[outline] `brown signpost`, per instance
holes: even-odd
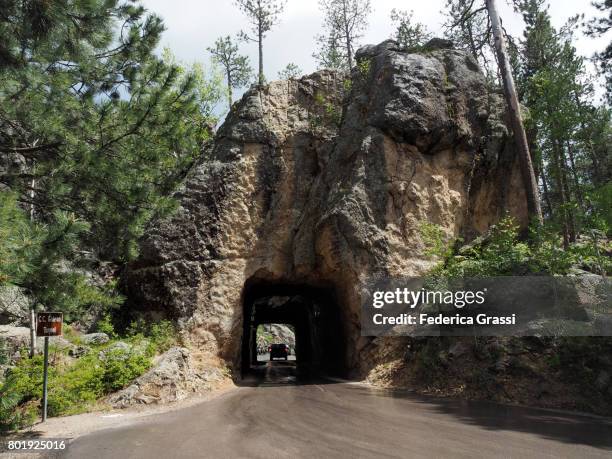
[[[47,401],[48,363],[48,356],[49,336],[61,336],[62,332],[63,314],[60,312],[42,312],[37,313],[36,322],[36,335],[44,338],[44,360],[43,383],[42,417],[42,422],[46,421],[47,415]]]
[[[36,327],[36,333],[38,337],[61,336],[62,332],[63,314],[60,312],[40,312],[37,314]]]

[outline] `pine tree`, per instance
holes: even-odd
[[[278,78],[282,80],[286,80],[294,78],[299,78],[303,73],[302,69],[294,63],[288,63],[286,67],[282,70],[278,72]]]
[[[587,26],[587,34],[596,37],[602,36],[612,30],[612,0],[597,0],[592,3],[597,9],[607,14],[607,16],[592,19]],[[612,40],[603,51],[594,55],[600,65],[601,73],[605,76],[606,82],[608,104],[612,106]]]
[[[241,33],[241,38],[246,41],[256,42],[258,45],[259,62],[258,75],[258,83],[261,87],[265,82],[263,62],[263,41],[270,30],[278,23],[280,14],[283,12],[285,5],[285,0],[236,0],[237,6],[245,13],[251,24],[251,35],[243,31]]]
[[[572,42],[579,17],[572,18],[558,31],[552,26],[545,2],[541,0],[525,0],[517,3],[518,10],[522,13],[526,26],[521,46],[522,59],[520,77],[524,101],[529,109],[531,142],[537,154],[542,185],[549,218],[559,223],[565,247],[575,240],[584,225],[591,225],[598,210],[599,191],[609,180],[605,165],[609,165],[609,137],[610,130],[608,109],[592,107],[593,88],[586,73],[582,59],[577,54]]]
[[[231,110],[233,102],[233,89],[238,89],[246,85],[250,81],[252,74],[252,70],[250,66],[248,57],[240,55],[238,51],[238,46],[234,44],[230,36],[218,38],[215,42],[214,47],[206,48],[212,55],[215,62],[222,66],[226,78],[227,86],[228,105]]]
[[[390,17],[396,28],[393,38],[403,47],[407,49],[413,49],[421,47],[431,38],[431,34],[427,31],[427,27],[423,24],[415,21],[413,17],[413,12],[404,11],[402,10],[392,9]]]
[[[445,37],[451,40],[459,49],[463,49],[469,52],[485,71],[487,76],[491,77],[493,73],[491,66],[493,59],[492,37],[490,23],[485,3],[481,1],[471,0],[446,0],[446,8],[441,12],[448,18],[443,25]]]
[[[333,68],[345,68],[352,69],[354,65],[353,57],[357,44],[368,24],[368,17],[372,10],[370,0],[320,0],[319,4],[324,16],[324,34],[316,37],[321,49],[315,54],[320,64],[327,62]],[[338,60],[343,61],[338,64]]]
[[[81,234],[89,250],[106,259],[127,260],[135,255],[136,242],[148,220],[171,212],[175,205],[169,195],[200,153],[202,144],[210,134],[210,122],[192,123],[196,117],[209,117],[197,86],[196,75],[166,62],[153,53],[163,30],[162,21],[134,1],[82,0],[50,2],[39,0],[24,3],[17,0],[7,0],[0,20],[0,31],[6,39],[2,44],[0,72],[0,161],[9,165],[0,176],[0,183],[17,193],[21,205],[28,206],[31,217],[41,222],[53,221],[56,211],[71,212],[90,225],[90,230]]]
[[[318,50],[311,55],[317,60],[318,68],[323,69],[331,69],[345,71],[349,71],[348,61],[339,44],[339,37],[333,33],[329,35],[318,35],[316,39],[318,43]]]

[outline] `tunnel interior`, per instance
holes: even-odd
[[[295,334],[295,357],[298,374],[303,377],[314,376],[331,376],[344,377],[346,372],[346,343],[341,311],[338,305],[332,288],[323,288],[300,284],[262,283],[262,282],[246,284],[243,297],[243,329],[241,353],[242,376],[249,374],[257,364],[257,329],[260,324],[285,324],[292,327]]]

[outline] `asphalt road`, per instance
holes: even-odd
[[[87,458],[303,458],[447,457],[484,458],[572,457],[577,458],[612,457],[612,420],[543,410],[509,407],[495,404],[454,401],[421,397],[409,394],[371,389],[363,385],[326,380],[297,381],[294,362],[275,361],[262,363],[259,374],[247,381],[245,385],[205,403],[162,415],[152,416],[142,423],[125,428],[102,431],[82,437],[72,443],[65,457],[82,459]]]

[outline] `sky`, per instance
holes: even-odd
[[[219,36],[234,35],[242,29],[248,29],[248,21],[232,0],[143,0],[143,4],[151,11],[162,17],[167,29],[163,36],[160,47],[169,47],[178,59],[186,63],[197,62],[208,63],[210,57],[206,50]],[[312,55],[315,45],[315,35],[321,32],[322,16],[317,0],[287,0],[286,8],[280,18],[281,22],[270,31],[264,42],[264,72],[268,80],[276,80],[278,72],[290,62],[297,64],[305,74],[316,71],[316,63]],[[393,8],[414,11],[414,19],[425,24],[436,35],[441,36],[441,26],[445,19],[441,12],[446,0],[371,0],[373,10],[366,33],[361,40],[361,44],[378,43],[390,37],[394,28],[388,16]],[[559,27],[571,16],[582,12],[588,17],[598,14],[590,0],[551,0],[550,13],[554,26]],[[508,33],[520,37],[523,27],[522,21],[503,0],[498,0],[501,16]],[[587,57],[604,48],[610,37],[595,39],[583,36],[578,30],[576,46],[579,53]],[[241,44],[241,52],[249,56],[253,68],[257,67],[257,44]]]

